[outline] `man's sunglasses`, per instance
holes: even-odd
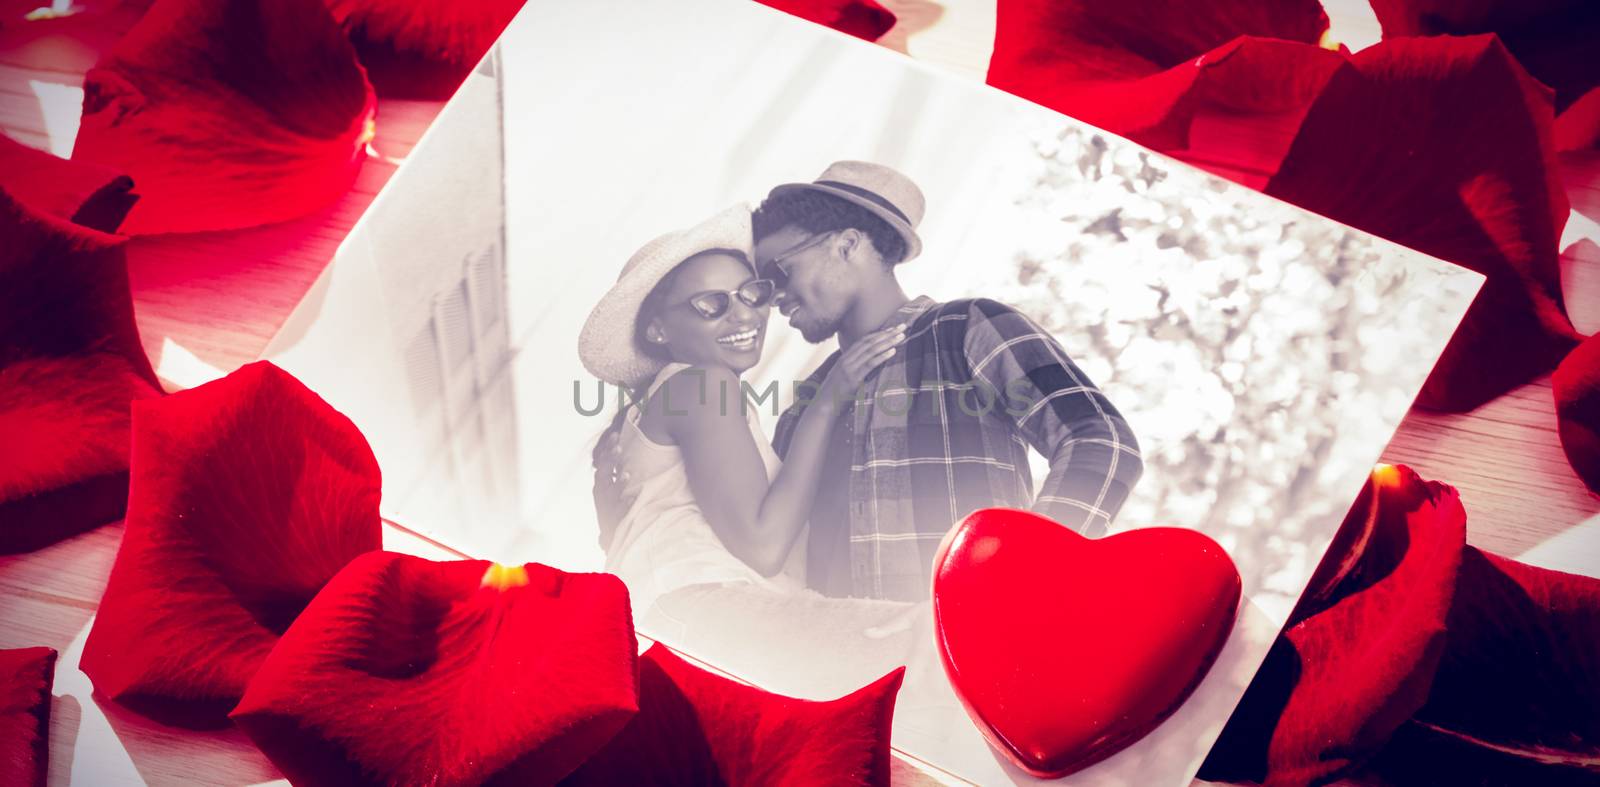
[[[820,244],[835,233],[825,232],[814,236],[774,256],[767,263],[762,275],[775,282],[780,289],[788,285],[789,278],[789,272],[785,264],[791,258],[803,252]]]
[[[740,301],[752,308],[760,308],[768,305],[772,302],[777,286],[772,280],[763,278],[748,281],[735,290],[727,291],[708,291],[695,294],[681,304],[691,308],[706,320],[715,320],[726,314],[731,307],[733,297],[737,296]]]

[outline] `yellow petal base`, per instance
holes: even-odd
[[[492,587],[499,590],[504,590],[514,587],[526,586],[529,582],[529,578],[526,568],[520,565],[510,566],[494,563],[486,570],[481,583],[481,587]]]

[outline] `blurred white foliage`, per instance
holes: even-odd
[[[1317,219],[1275,200],[1074,125],[1037,139],[1038,178],[1015,202],[1029,216],[1018,254],[984,283],[984,293],[1015,305],[1050,329],[1131,423],[1143,449],[1146,473],[1113,529],[1173,524],[1201,529],[1231,551],[1249,589],[1283,593],[1291,604],[1359,487],[1332,490],[1318,479],[1362,478],[1404,413],[1432,361],[1403,354],[1416,331],[1452,332],[1454,316],[1430,301],[1430,289],[1464,286],[1445,272],[1398,257],[1394,247],[1331,221]]]

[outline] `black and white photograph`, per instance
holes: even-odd
[[[834,698],[905,665],[894,721],[895,749],[960,779],[983,784],[1036,781],[990,748],[952,689],[936,650],[930,593],[935,558],[951,529],[980,508],[1027,509],[1091,539],[1154,526],[1193,529],[1213,540],[1237,566],[1243,592],[1232,632],[1190,699],[1143,739],[1071,776],[1074,785],[1188,785],[1306,585],[1355,496],[1477,291],[1483,277],[1293,207],[1028,102],[743,0],[702,0],[704,20],[676,5],[530,1],[439,117],[348,240],[265,354],[358,424],[382,465],[384,518],[473,557],[617,574],[627,586],[638,632],[742,680],[793,697]],[[1089,599],[1016,599],[1016,605],[1102,603]]]

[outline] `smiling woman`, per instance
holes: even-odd
[[[735,377],[759,359],[760,339],[767,319],[770,288],[745,287],[756,280],[748,261],[748,209],[734,207],[689,230],[665,234],[640,249],[623,268],[617,282],[593,309],[579,342],[579,354],[595,376],[631,391],[635,407],[619,409],[602,443],[616,445],[616,480],[629,487],[635,503],[615,517],[601,516],[601,542],[607,553],[607,568],[628,578],[636,614],[648,608],[658,594],[695,582],[759,581],[763,578],[723,550],[713,549],[717,538],[697,510],[667,413],[682,414],[672,403],[671,391],[678,391],[678,406],[706,398],[688,390],[689,377],[663,390],[681,372],[695,368],[703,385],[708,368]],[[757,466],[773,470],[770,449]],[[723,340],[735,336],[747,337],[742,348]],[[753,303],[740,296],[747,288],[754,291]],[[754,444],[747,430],[743,442]]]
[[[643,337],[647,353],[686,363],[719,363],[737,372],[745,372],[759,359],[760,345],[774,291],[773,281],[756,278],[745,252],[736,250],[713,249],[694,255],[667,273],[646,298],[636,322],[636,333]]]

